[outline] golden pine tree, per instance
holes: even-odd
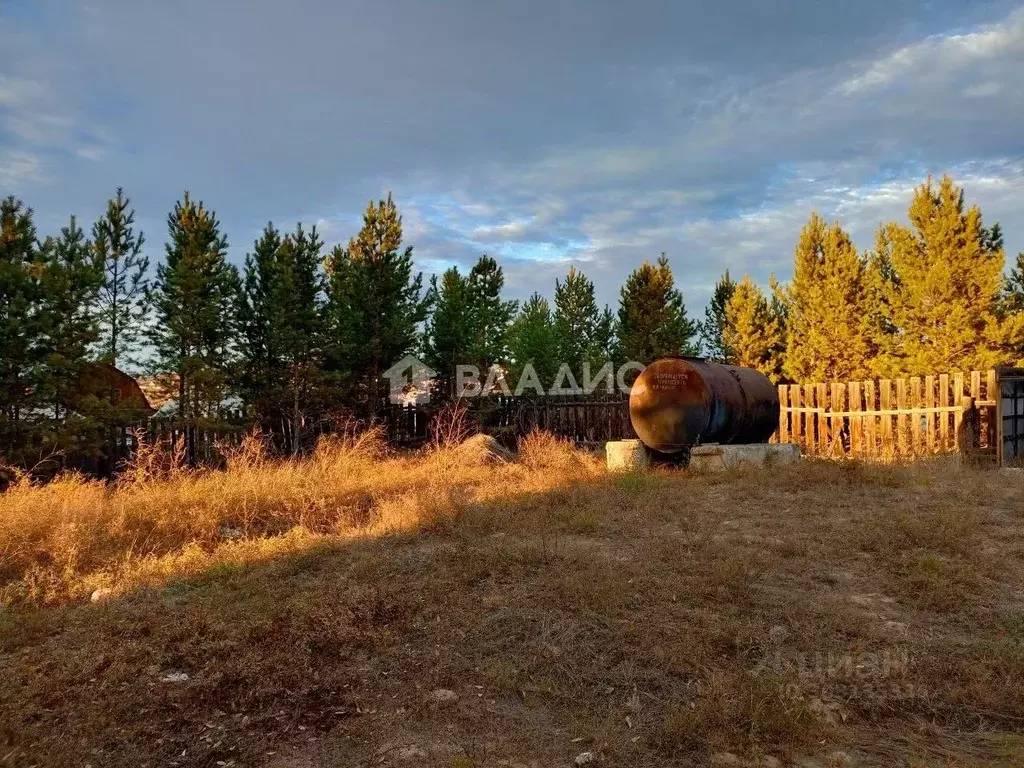
[[[893,373],[928,374],[952,370],[982,369],[1015,361],[1024,342],[1024,313],[999,311],[1005,255],[998,237],[994,242],[982,224],[981,210],[975,205],[965,210],[963,191],[946,175],[936,187],[931,179],[916,189],[909,208],[910,228],[892,222],[879,229],[873,262],[880,297],[889,321],[882,337],[880,361]]]
[[[769,303],[761,289],[750,278],[747,274],[736,286],[726,306],[723,339],[731,354],[730,363],[757,369],[774,380],[779,380],[782,366],[781,352],[784,348],[785,333],[782,319]]]
[[[801,232],[795,253],[793,281],[785,293],[788,313],[785,373],[795,381],[823,381],[861,378],[869,374],[875,353],[872,329],[872,282],[867,260],[858,253],[847,232],[837,222],[829,225],[815,212]]]

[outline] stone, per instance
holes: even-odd
[[[181,683],[189,680],[189,676],[187,673],[179,671],[172,671],[161,677],[161,682],[170,683]]]
[[[798,445],[790,443],[779,444],[773,443],[747,444],[727,445],[711,444],[695,446],[691,449],[689,465],[690,469],[701,472],[721,472],[745,465],[776,465],[793,463],[799,460],[801,453]]]
[[[93,603],[97,603],[107,600],[112,594],[112,590],[108,588],[98,588],[91,593],[90,600]]]
[[[574,763],[575,765],[580,766],[590,764],[596,762],[596,757],[594,753],[589,751],[585,751],[576,756]]]
[[[427,695],[427,703],[436,706],[444,706],[452,704],[459,700],[459,696],[455,691],[448,689],[436,689]]]
[[[650,456],[648,450],[640,440],[623,440],[621,441],[611,441],[605,444],[606,461],[608,470],[613,471],[630,471],[644,469],[650,465]]]
[[[472,436],[463,441],[456,450],[459,454],[463,455],[473,463],[501,463],[515,461],[515,454],[503,446],[492,436],[481,433]]]

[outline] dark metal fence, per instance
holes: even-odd
[[[464,399],[458,403],[468,429],[493,435],[510,448],[534,429],[543,430],[577,443],[596,443],[635,437],[629,418],[627,397],[620,394],[578,396],[519,397],[499,395]],[[63,470],[76,470],[92,476],[110,478],[136,456],[142,442],[175,452],[182,462],[191,466],[222,466],[226,451],[238,446],[258,424],[236,412],[223,421],[195,423],[172,419],[158,418],[106,427],[101,440],[93,441],[103,449],[78,455],[71,453],[53,456],[38,468],[41,475],[50,475]],[[396,448],[417,448],[431,440],[433,423],[452,418],[453,403],[448,399],[425,404],[402,404],[382,403],[373,419],[324,420],[306,425],[297,438],[289,424],[261,426],[273,449],[281,455],[306,453],[314,447],[318,436],[377,424],[383,428],[388,442]]]

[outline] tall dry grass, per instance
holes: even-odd
[[[371,537],[435,527],[453,519],[471,502],[539,490],[600,472],[599,462],[549,435],[535,434],[523,440],[518,463],[493,462],[486,453],[466,451],[452,441],[439,440],[417,455],[391,453],[378,430],[322,439],[311,457],[285,460],[269,458],[259,435],[252,435],[228,457],[225,471],[189,471],[174,451],[146,445],[117,483],[110,485],[71,473],[41,485],[22,474],[0,498],[0,602],[58,602],[85,597],[99,590],[117,591],[173,575],[192,572],[224,559],[247,560],[268,557],[320,539]]]

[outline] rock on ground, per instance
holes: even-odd
[[[469,437],[458,446],[458,452],[467,456],[467,458],[485,463],[498,462],[509,462],[515,460],[515,454],[500,444],[496,439],[491,436],[482,433]]]

